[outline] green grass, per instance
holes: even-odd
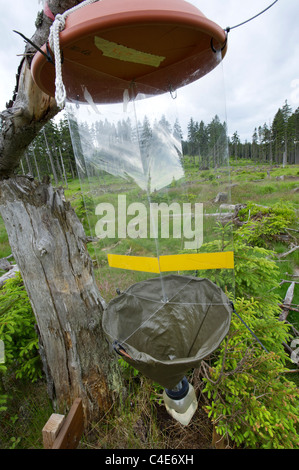
[[[40,381],[34,384],[15,379],[11,376],[6,384],[9,397],[7,411],[1,414],[0,439],[0,449],[43,449],[42,433],[42,429],[53,412],[53,407],[48,397],[44,381]]]

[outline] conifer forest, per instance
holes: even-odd
[[[299,162],[299,108],[293,111],[286,101],[277,111],[271,123],[258,124],[253,130],[251,141],[241,141],[237,130],[229,137],[227,137],[226,123],[221,121],[217,115],[208,123],[195,121],[191,116],[186,129],[183,129],[177,120],[172,130],[164,117],[158,124],[169,127],[169,132],[182,139],[183,155],[198,157],[195,164],[201,170],[212,168],[220,164],[211,154],[211,149],[223,148],[228,142],[228,153],[233,160],[242,159],[249,160],[253,163],[278,164],[294,164]],[[46,175],[52,175],[53,183],[57,185],[59,181],[67,183],[67,179],[75,179],[77,174],[76,165],[69,129],[68,120],[65,116],[64,119],[52,120],[45,126],[29,148],[22,160],[19,172],[25,174],[31,174],[39,179]],[[111,136],[116,140],[130,137],[130,121],[119,122],[117,126],[104,121],[99,123],[98,128],[89,130],[92,134],[97,134],[100,140],[102,134]],[[149,134],[150,130],[146,119],[140,124],[143,137]]]

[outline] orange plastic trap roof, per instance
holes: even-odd
[[[176,89],[196,80],[211,71],[220,62],[214,50],[220,50],[223,58],[226,52],[226,32],[215,23],[206,18],[196,7],[182,0],[103,0],[84,7],[67,16],[65,28],[60,34],[60,46],[63,58],[62,73],[68,99],[85,102],[84,93],[88,90],[95,103],[123,102],[124,91],[128,90],[130,99],[138,93],[157,94]],[[37,51],[31,66],[33,78],[38,86],[48,95],[55,96],[55,66]],[[46,45],[41,49],[46,53]]]

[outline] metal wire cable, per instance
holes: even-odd
[[[262,11],[254,16],[250,18],[247,20],[243,21],[243,22],[231,27],[228,27],[224,30],[228,32],[230,32],[229,31],[245,24],[251,21],[264,13],[271,8],[274,4],[278,2],[278,0],[275,0],[275,1]]]
[[[237,24],[234,26],[227,26],[229,27],[225,28],[225,31],[229,33],[230,30],[233,29],[237,28],[240,26],[244,26],[242,25],[248,23],[264,13],[272,7],[273,7],[274,4],[278,2],[278,0],[274,0],[276,1],[270,4],[272,5],[270,5],[262,11],[256,15],[253,16],[247,20],[242,22],[242,23]]]

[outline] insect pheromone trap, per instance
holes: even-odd
[[[190,369],[199,366],[201,360],[215,350],[226,335],[230,325],[232,306],[223,290],[233,291],[233,257],[231,237],[229,195],[229,173],[222,69],[220,64],[226,52],[226,35],[224,30],[208,19],[194,6],[182,0],[129,0],[103,0],[91,3],[67,16],[65,26],[58,36],[62,60],[61,70],[66,96],[66,106],[78,169],[89,215],[89,226],[94,237],[103,297],[109,301],[103,315],[103,327],[108,339],[118,353],[138,370],[164,387],[164,398],[168,412],[183,424],[188,424],[197,406],[194,390],[184,377]],[[41,53],[37,53],[32,64],[33,76],[39,87],[50,95],[55,95],[55,66]],[[45,46],[43,51],[51,55],[51,50]]]

